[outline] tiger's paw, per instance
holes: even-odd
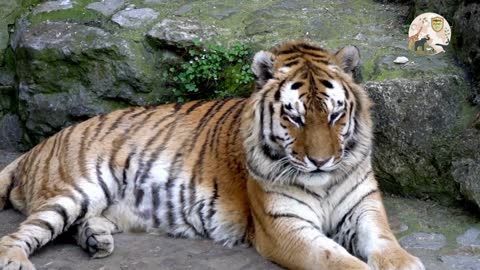
[[[0,269],[7,270],[35,270],[35,268],[29,260],[27,255],[24,250],[19,247],[0,247]]]
[[[77,241],[80,246],[86,251],[87,251],[92,258],[102,258],[108,256],[113,252],[114,248],[114,240],[112,234],[108,231],[100,227],[94,226],[85,226],[79,233]]]
[[[82,242],[84,242],[79,244],[89,253],[92,258],[102,258],[108,256],[113,252],[114,248],[114,240],[112,234],[102,231],[96,231],[89,227],[84,230],[84,235],[82,238]]]
[[[425,268],[421,261],[416,257],[411,255],[407,251],[400,247],[395,247],[376,252],[371,255],[368,260],[368,264],[372,270],[425,270]]]

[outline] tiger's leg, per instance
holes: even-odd
[[[257,184],[250,180],[248,188],[250,204],[256,206],[251,208],[254,228],[253,244],[261,255],[289,269],[314,269],[343,270],[347,269],[352,270],[369,270],[368,265],[352,255],[344,248],[334,241],[323,234],[321,226],[315,218],[315,214],[305,207],[301,208],[302,206],[293,200],[287,201],[283,201],[279,198],[275,199],[272,197],[277,195],[265,194]]]
[[[0,269],[13,270],[21,269],[26,270],[35,269],[27,257],[37,249],[43,246],[68,229],[77,219],[83,211],[81,203],[78,203],[74,197],[64,196],[58,196],[50,199],[44,204],[31,213],[24,222],[22,222],[19,228],[16,232],[2,237],[0,241]]]
[[[363,196],[357,204],[352,206],[351,210],[345,214],[344,223],[340,225],[342,227],[339,233],[341,242],[350,247],[351,251],[356,255],[366,259],[370,267],[375,270],[424,270],[425,268],[419,259],[411,255],[400,246],[390,229],[385,211],[379,191],[374,191]]]
[[[100,258],[105,257],[109,255],[113,252],[114,248],[114,243],[113,234],[121,232],[117,225],[105,217],[100,216],[98,217],[93,217],[86,220],[78,226],[78,231],[76,235],[77,243],[85,250],[90,254],[92,258]]]

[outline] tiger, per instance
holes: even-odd
[[[40,143],[5,167],[0,174],[0,209],[11,206],[28,216],[15,232],[2,237],[0,241],[0,269],[35,269],[28,256],[64,232],[71,231],[79,246],[95,258],[109,256],[114,250],[114,234],[127,231],[162,232],[174,237],[207,238],[227,247],[239,244],[251,245],[265,258],[287,269],[425,270],[422,262],[402,248],[390,228],[372,167],[373,122],[370,111],[373,104],[366,92],[353,78],[353,73],[361,65],[359,48],[349,45],[333,53],[312,41],[294,40],[281,43],[268,50],[255,53],[251,66],[255,80],[250,97],[195,101],[154,106],[132,107],[100,115],[66,128]]]

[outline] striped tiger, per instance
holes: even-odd
[[[35,269],[28,256],[68,229],[76,227],[75,239],[94,258],[109,256],[115,248],[112,235],[124,231],[161,231],[177,237],[208,238],[227,246],[243,243],[252,244],[261,255],[289,269],[375,269],[420,270],[425,268],[419,260],[402,249],[390,229],[372,168],[372,121],[369,111],[372,104],[365,91],[352,80],[352,72],[360,63],[359,50],[352,45],[333,53],[307,41],[290,41],[254,55],[252,69],[257,81],[251,97],[207,101],[203,100],[152,107],[133,107],[98,116],[67,128],[42,142],[7,166],[0,174],[0,209],[9,204],[28,216],[17,231],[0,239],[0,269]]]

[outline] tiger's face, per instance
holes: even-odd
[[[259,52],[254,56],[253,70],[257,80],[257,92],[253,94],[257,101],[258,127],[260,148],[263,155],[272,160],[282,160],[281,165],[291,167],[300,172],[311,174],[332,172],[341,166],[342,160],[355,148],[358,119],[362,115],[361,101],[368,104],[368,98],[354,88],[361,88],[354,83],[351,75],[352,71],[359,63],[359,53],[357,48],[352,46],[346,47],[334,54],[328,52],[317,46],[302,42],[284,44],[269,52]]]

